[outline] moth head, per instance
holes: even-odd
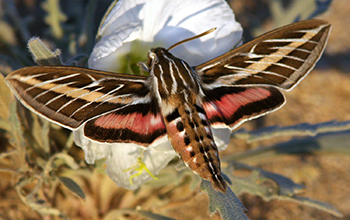
[[[158,47],[159,48],[154,48],[150,49],[150,50],[148,54],[147,66],[151,68],[152,68],[152,66],[158,63],[162,54],[166,53],[168,51],[164,48]]]
[[[216,30],[216,28],[213,28],[209,30],[202,33],[189,38],[185,39],[174,44],[167,49],[159,47],[150,49],[149,53],[148,54],[147,65],[148,69],[151,68],[149,69],[153,68],[154,65],[158,63],[160,59],[159,58],[165,54],[170,55],[171,57],[171,55],[168,51],[182,44],[195,39],[199,38],[208,34]]]
[[[157,48],[152,48],[149,52],[148,56],[147,65],[148,67],[152,68],[152,63],[154,66],[154,64],[159,62],[159,57],[163,55],[161,54],[169,53],[168,51],[184,43],[188,42],[206,35],[216,30],[218,28],[212,28],[202,33],[189,38],[187,38],[174,44],[167,49],[159,47]]]

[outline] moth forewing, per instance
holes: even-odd
[[[286,90],[290,90],[302,79],[307,75],[317,62],[324,50],[329,34],[331,28],[330,24],[325,21],[313,19],[299,22],[271,31],[225,54],[196,67],[196,71],[203,81],[203,87],[209,89],[222,86],[250,86],[259,85],[274,86]]]
[[[141,101],[146,99],[148,92],[145,82],[146,77],[133,76],[125,74],[116,74],[112,75],[107,72],[93,70],[84,68],[61,66],[37,66],[22,68],[13,72],[6,77],[7,83],[19,100],[26,106],[36,113],[49,119],[54,122],[71,129],[75,129],[81,125],[86,121],[122,107],[136,101],[134,100],[139,96]]]
[[[202,83],[202,86],[205,96],[203,105],[208,115],[209,122],[215,127],[228,127],[232,130],[245,121],[253,119],[279,109],[285,102],[284,96],[279,89],[290,90],[302,79],[307,75],[314,66],[324,50],[329,34],[331,26],[327,22],[320,20],[308,20],[292,24],[269,32],[237,48],[230,52],[196,67],[195,69]]]

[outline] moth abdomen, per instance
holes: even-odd
[[[215,189],[225,193],[227,187],[221,173],[220,162],[218,154],[218,149],[212,137],[212,133],[208,124],[204,110],[198,111],[196,110],[201,107],[191,106],[194,108],[189,108],[188,103],[174,110],[174,112],[165,117],[165,122],[167,129],[168,137],[174,149],[182,160],[192,171],[200,176],[204,179],[211,181]],[[177,118],[169,117],[175,115],[179,116]]]

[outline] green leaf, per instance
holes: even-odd
[[[85,195],[83,191],[77,183],[71,179],[67,177],[59,177],[60,181],[71,191],[79,197],[83,199],[84,201],[85,199]]]
[[[244,213],[243,209],[245,209],[243,205],[230,188],[229,186],[225,194],[218,191],[214,189],[209,181],[203,180],[200,187],[204,191],[208,194],[210,203],[209,208],[210,212],[213,213],[218,210],[221,216],[224,220],[234,219],[237,220],[247,220],[248,218]]]

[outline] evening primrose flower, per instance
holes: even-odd
[[[212,28],[218,28],[214,32],[202,37],[180,45],[171,50],[172,54],[184,60],[192,66],[198,65],[215,57],[227,52],[240,41],[242,32],[241,26],[235,19],[233,12],[224,0],[191,0],[187,1],[179,0],[120,0],[113,3],[102,22],[97,35],[98,40],[89,59],[89,68],[114,72],[140,74],[138,63],[146,61],[148,50],[155,47],[162,47],[167,48],[182,40],[199,34]],[[153,177],[150,174],[156,175],[174,158],[176,154],[166,136],[152,145],[145,147],[131,143],[101,143],[85,138],[83,129],[74,130],[75,143],[83,148],[87,163],[93,163],[100,158],[106,158],[107,173],[119,186],[134,190]],[[227,128],[213,131],[215,141],[220,150],[225,149],[229,141],[230,132]],[[144,168],[144,172],[135,173]]]

